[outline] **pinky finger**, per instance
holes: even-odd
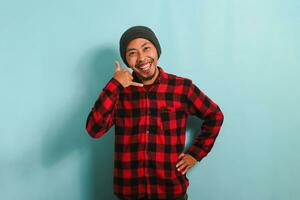
[[[143,84],[142,83],[132,82],[131,81],[131,85],[141,87],[143,87]]]
[[[189,166],[185,168],[184,171],[181,172],[184,176],[190,168]]]

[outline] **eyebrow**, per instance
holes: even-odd
[[[141,47],[143,47],[147,45],[148,44],[150,43],[148,42],[146,42],[142,44]],[[127,52],[134,50],[137,50],[134,48],[131,48],[127,49]]]

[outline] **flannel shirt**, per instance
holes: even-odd
[[[93,107],[88,117],[86,124],[86,129],[92,138],[99,138],[110,129],[111,126],[115,125],[114,169],[114,177],[113,186],[115,195],[122,198],[135,199],[174,199],[182,196],[186,193],[189,182],[188,178],[177,171],[176,166],[178,160],[178,156],[183,152],[185,144],[185,137],[187,117],[190,115],[194,115],[204,120],[201,129],[201,133],[197,136],[192,144],[185,153],[189,154],[199,161],[208,154],[214,143],[223,122],[223,115],[217,104],[210,99],[192,83],[193,82],[189,79],[166,73],[161,67],[158,66],[159,74],[155,82],[146,88],[146,87],[131,86],[124,88],[118,81],[113,78],[109,81],[103,89]],[[139,82],[135,73],[133,72],[134,81]]]

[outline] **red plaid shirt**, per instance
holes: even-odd
[[[155,82],[149,86],[143,87],[130,86],[125,88],[117,81],[113,77],[104,88],[91,111],[87,120],[86,129],[92,138],[98,138],[108,131],[111,126],[115,125],[114,181],[114,192],[118,197],[133,199],[171,199],[183,196],[186,192],[189,182],[186,176],[177,171],[176,166],[178,160],[178,156],[184,151],[185,141],[186,124],[188,115],[195,115],[204,120],[200,134],[186,152],[199,161],[208,154],[214,143],[223,121],[223,115],[218,106],[193,84],[191,80],[163,72],[163,68],[159,67],[159,75]],[[137,76],[133,73],[134,81],[138,81]]]

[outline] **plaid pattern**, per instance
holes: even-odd
[[[166,73],[159,67],[159,75],[155,82],[146,89],[146,87],[141,87],[131,86],[123,88],[121,84],[113,78],[108,82],[101,93],[87,119],[86,128],[91,137],[98,138],[108,131],[111,126],[115,125],[114,181],[114,192],[118,197],[133,199],[175,199],[182,196],[186,193],[189,182],[186,176],[178,172],[175,165],[178,161],[178,156],[183,152],[185,141],[186,122],[189,115],[195,115],[204,120],[200,134],[186,152],[191,155],[199,161],[208,154],[214,143],[223,122],[223,115],[217,104],[211,100],[193,84],[191,80]],[[138,82],[137,76],[133,73],[134,81]]]

